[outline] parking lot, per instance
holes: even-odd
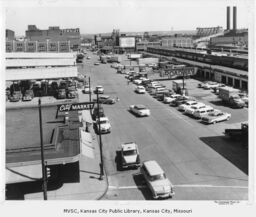
[[[174,186],[176,194],[173,199],[176,200],[240,200],[247,199],[248,191],[248,151],[241,143],[233,141],[225,137],[223,133],[226,128],[239,128],[241,123],[248,120],[248,108],[233,109],[221,103],[217,96],[210,90],[204,90],[196,87],[199,81],[191,79],[186,79],[187,86],[189,95],[206,104],[231,114],[231,120],[218,123],[214,125],[206,125],[197,120],[183,114],[175,108],[158,101],[148,94],[136,94],[134,91],[136,85],[127,82],[123,74],[117,74],[116,69],[111,68],[109,64],[105,64],[93,65],[100,60],[98,56],[90,53],[91,60],[84,59],[84,64],[79,65],[79,70],[82,74],[90,76],[93,87],[101,84],[104,88],[104,94],[119,98],[121,100],[112,105],[103,105],[105,114],[109,118],[112,128],[111,133],[103,136],[104,162],[107,175],[109,182],[109,190],[104,199],[119,200],[135,200],[152,199],[149,191],[140,175],[139,170],[131,170],[119,171],[116,154],[120,147],[121,143],[135,141],[138,145],[142,161],[149,160],[156,160],[164,170]],[[152,114],[149,117],[139,118],[128,112],[129,106],[135,104],[142,104],[149,108]],[[172,81],[160,81],[168,88],[172,89]],[[125,60],[125,56],[122,54],[123,64],[128,65],[129,61]]]

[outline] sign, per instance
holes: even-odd
[[[121,48],[128,48],[135,47],[135,37],[120,37],[119,40],[119,44]]]
[[[67,104],[63,104],[57,105],[58,111],[61,112],[75,111],[82,110],[86,110],[93,109],[94,105],[94,102],[83,102],[85,103],[81,103]]]
[[[183,68],[179,68],[166,70],[165,73],[166,75],[175,76],[173,75],[178,76],[183,76],[183,72],[184,74],[184,76],[188,76],[195,75],[196,73],[196,68],[194,67],[185,67]]]

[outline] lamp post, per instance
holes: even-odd
[[[47,182],[46,171],[44,158],[44,154],[43,137],[42,120],[41,104],[41,100],[40,97],[38,103],[39,113],[39,117],[40,133],[40,140],[41,154],[41,158],[42,172],[43,178],[42,176],[43,184],[42,184],[44,196],[44,200],[47,200]]]
[[[100,116],[99,111],[99,104],[98,89],[97,91],[97,109],[98,123],[98,127],[99,131],[98,129],[100,148],[100,161],[101,159],[100,166],[100,175],[99,180],[103,180],[104,176],[103,163],[103,154],[102,145],[101,130]]]

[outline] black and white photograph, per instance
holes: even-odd
[[[254,144],[255,56],[255,2],[251,0],[126,0],[72,0],[7,1],[1,0],[1,76],[1,87],[7,96],[1,96],[1,184],[2,201],[0,207],[7,216],[128,216],[169,216],[173,215],[188,216],[252,216],[251,210],[255,210],[255,151]],[[35,202],[38,211],[28,211]],[[208,211],[202,210],[203,204]]]

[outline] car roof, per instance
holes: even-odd
[[[129,143],[124,143],[121,145],[123,150],[125,151],[137,149],[137,145],[133,142],[127,142]]]
[[[100,121],[108,121],[109,120],[108,117],[100,117]]]
[[[157,162],[153,160],[149,161],[146,161],[143,163],[150,175],[151,176],[162,174],[164,173],[164,172]]]
[[[139,104],[134,106],[139,109],[144,109],[145,108],[146,110],[146,106],[142,105],[143,104]]]
[[[109,98],[111,96],[105,95],[100,95],[99,98]]]

